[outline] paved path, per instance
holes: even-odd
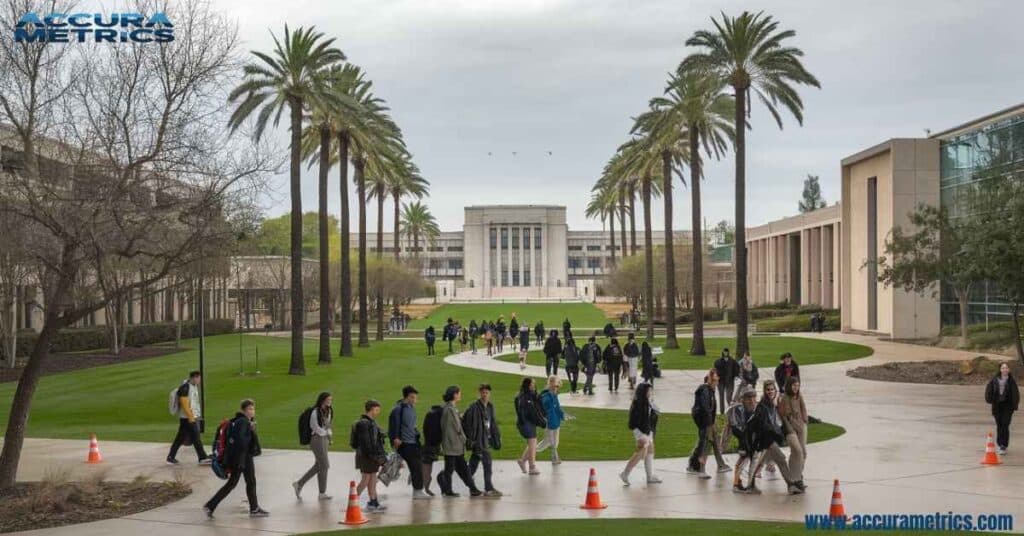
[[[651,487],[640,482],[642,471],[633,473],[634,485],[625,489],[615,478],[624,462],[568,462],[556,467],[541,462],[541,476],[523,476],[513,462],[495,462],[495,483],[507,496],[497,501],[462,498],[412,502],[408,486],[396,485],[381,494],[390,511],[371,517],[371,525],[508,520],[535,518],[632,517],[690,517],[801,521],[805,513],[827,513],[833,477],[841,480],[847,513],[946,512],[1024,514],[1019,497],[1024,463],[1024,432],[1018,425],[1010,442],[1014,448],[999,467],[979,466],[985,434],[994,426],[980,387],[897,384],[848,378],[843,372],[856,366],[895,361],[969,358],[977,354],[881,341],[865,336],[833,333],[811,336],[871,345],[876,354],[864,359],[803,367],[802,372],[809,410],[817,417],[845,426],[847,433],[837,439],[810,445],[805,478],[810,488],[805,496],[786,496],[782,481],[764,482],[762,496],[733,495],[730,474],[705,481],[686,476],[684,459],[656,460],[657,471],[665,482]],[[297,503],[288,484],[312,462],[309,452],[269,450],[257,462],[261,505],[273,513],[268,519],[250,520],[240,504],[241,488],[227,498],[213,522],[205,520],[199,508],[218,483],[207,470],[190,464],[178,470],[196,492],[178,503],[125,518],[44,531],[48,534],[84,536],[143,534],[151,536],[309,532],[337,528],[344,507],[347,481],[354,476],[351,453],[332,453],[331,491],[336,498],[329,502],[315,502],[313,487],[307,488],[305,502]],[[175,469],[153,463],[164,458],[166,445],[107,441],[101,445],[112,480],[147,473],[155,479],[173,479]],[[86,453],[86,441],[27,440],[20,477],[34,480],[54,465],[72,465],[78,473],[98,469],[81,463]],[[656,385],[657,402],[666,411],[686,411],[703,371],[668,371]],[[627,408],[629,394],[608,394],[601,379],[595,397],[562,397],[565,406]],[[589,467],[597,468],[603,498],[611,507],[597,513],[580,510]],[[462,354],[446,358],[455,365],[519,374],[518,364]],[[520,448],[510,433],[506,448]],[[542,375],[540,367],[529,367],[529,374]]]

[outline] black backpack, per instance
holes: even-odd
[[[441,420],[443,408],[440,406],[433,406],[424,418],[423,426],[424,442],[426,446],[433,447],[439,446],[442,442],[442,427]]]
[[[310,424],[310,420],[312,412],[316,407],[309,407],[300,414],[298,422],[298,433],[300,445],[308,445],[311,443],[312,431]]]

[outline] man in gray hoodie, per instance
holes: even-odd
[[[424,492],[423,467],[421,453],[420,435],[416,427],[417,420],[415,407],[418,397],[418,392],[412,385],[408,385],[403,388],[403,398],[396,403],[389,416],[388,435],[394,449],[405,462],[410,472],[413,489],[413,499],[429,499],[432,497]]]

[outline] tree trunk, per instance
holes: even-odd
[[[301,189],[301,141],[302,103],[301,99],[293,98],[288,101],[291,109],[291,122],[290,126],[291,140],[290,183],[291,207],[290,228],[290,268],[291,316],[292,320],[291,333],[291,355],[289,374],[296,375],[304,375],[305,371],[303,358],[304,312],[302,280],[302,212]]]
[[[120,354],[119,347],[119,333],[118,331],[119,315],[116,313],[117,309],[113,302],[109,302],[104,308],[104,312],[110,327],[110,332],[109,349],[112,355],[116,356]]]
[[[384,312],[383,285],[381,273],[382,268],[381,261],[383,257],[383,215],[385,196],[386,190],[380,185],[377,190],[377,235],[376,242],[377,250],[376,255],[377,261],[377,275],[376,279],[377,285],[375,290],[376,298],[376,306],[377,320],[375,340],[380,341],[384,341]]]
[[[366,188],[364,172],[365,162],[360,158],[354,162],[355,176],[357,186],[359,210],[358,233],[358,279],[359,323],[358,347],[369,347],[368,334],[368,313],[366,245]]]
[[[703,262],[702,211],[700,190],[702,177],[702,165],[700,153],[699,136],[694,134],[689,137],[690,163],[691,175],[690,179],[691,201],[692,252],[692,294],[693,305],[692,310],[693,316],[692,337],[690,355],[706,355],[704,335],[703,276]],[[737,353],[741,358],[743,353]],[[690,129],[691,134],[695,131]]]
[[[735,354],[741,356],[749,350],[748,334],[747,261],[745,218],[745,172],[746,88],[736,87],[735,92],[734,124],[735,128],[735,226],[734,253],[735,285],[736,293],[735,300],[737,345]]]
[[[647,312],[646,337],[654,338],[654,315],[653,300],[654,290],[653,257],[651,201],[651,177],[644,177],[642,188],[644,215],[644,238],[645,260],[645,308]]]
[[[400,192],[396,189],[392,191],[393,203],[393,241],[394,259],[397,265],[400,261]]]
[[[340,263],[341,279],[340,283],[341,321],[341,341],[340,356],[353,356],[351,334],[352,306],[352,296],[350,266],[350,216],[348,192],[348,164],[349,138],[347,134],[341,132],[338,136],[340,190],[341,202]]]
[[[629,193],[628,197],[629,201],[630,238],[630,255],[635,256],[638,248],[637,241],[635,210],[635,200],[636,194],[634,185],[629,188]],[[623,239],[623,249],[625,252],[626,245]],[[625,224],[623,222],[623,230]]]
[[[959,346],[961,348],[966,348],[968,344],[968,302],[970,287],[962,290],[956,290],[956,297],[958,298],[959,304],[960,322],[961,334]]]
[[[628,257],[626,237],[626,207],[625,200],[626,190],[625,185],[620,185],[619,190],[619,210],[620,232],[622,254],[622,258]]]
[[[610,245],[611,249],[611,262],[614,267],[616,264],[616,255],[615,228],[615,215],[613,210],[610,215],[609,220]]]
[[[1011,313],[1014,329],[1014,343],[1018,360],[1024,367],[1024,344],[1022,344],[1021,335],[1021,331],[1019,315],[1020,303],[1014,303],[1012,307]]]
[[[665,349],[678,349],[678,342],[676,337],[675,286],[675,270],[673,240],[673,208],[672,185],[672,171],[671,154],[667,151],[663,151],[662,158],[663,188],[665,229],[664,234],[666,281],[665,285],[666,309],[665,320],[666,324]]]
[[[318,179],[319,193],[318,220],[319,242],[319,273],[320,277],[319,286],[319,341],[318,364],[331,364],[330,339],[330,329],[331,325],[330,310],[329,238],[328,219],[328,176],[330,165],[330,151],[331,131],[325,123],[320,129],[319,175]]]

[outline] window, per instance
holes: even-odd
[[[582,268],[583,264],[583,259],[579,257],[570,257],[568,260],[568,268],[572,270],[573,269],[577,269]]]
[[[539,250],[542,246],[542,239],[541,228],[535,226],[534,231],[534,249]]]
[[[508,249],[508,228],[501,228],[501,249]]]
[[[508,281],[509,283],[508,277],[509,273],[507,269],[503,269],[501,272],[501,276],[502,286],[508,286]]]
[[[587,267],[591,269],[601,269],[601,258],[587,258]]]
[[[448,259],[448,268],[454,270],[461,270],[463,267],[463,259]]]
[[[520,249],[520,230],[517,226],[511,229],[512,235],[512,249],[516,249],[516,250]]]
[[[494,228],[489,228],[489,240],[491,249],[496,249],[497,245],[497,230]]]
[[[568,246],[568,251],[581,251],[583,250],[583,246],[579,245],[572,245]]]
[[[427,248],[428,253],[429,252],[443,252],[445,248],[438,246],[431,246]]]
[[[449,246],[447,249],[448,252],[463,252],[463,247],[461,246]]]
[[[430,259],[429,261],[429,265],[428,265],[431,270],[435,270],[443,268],[442,267],[442,260],[438,259]]]
[[[523,240],[524,246],[523,244],[524,249],[529,249],[531,241],[530,238],[530,228],[523,228]]]
[[[519,276],[520,274],[518,270],[514,270],[513,272],[512,270],[512,286],[519,286]]]
[[[528,269],[523,271],[523,286],[531,286],[531,279],[530,275],[531,273]]]
[[[601,246],[599,245],[588,245],[586,248],[587,251],[601,251]]]

